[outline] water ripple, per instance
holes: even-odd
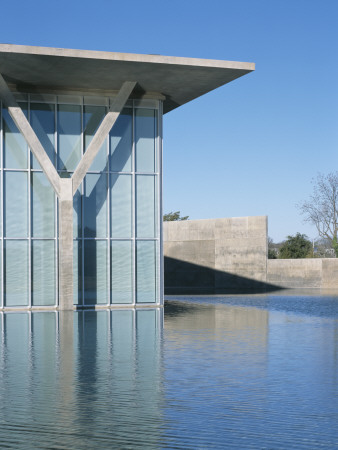
[[[299,312],[299,299],[295,300],[293,311],[288,297],[288,308],[276,308],[253,297],[245,307],[226,300],[193,298],[168,302],[162,331],[161,311],[92,311],[71,313],[67,320],[57,313],[2,314],[0,324],[0,448],[65,449],[117,448],[125,449],[144,448],[149,449],[298,448],[338,448],[338,320],[319,310],[313,315],[314,300],[307,314]]]

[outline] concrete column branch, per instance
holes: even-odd
[[[0,97],[5,105],[7,106],[9,113],[16,125],[22,135],[39,163],[42,169],[57,195],[60,197],[60,178],[54,166],[43,147],[19,105],[17,103],[1,74],[0,75]]]
[[[114,100],[110,110],[104,118],[95,134],[82,158],[72,176],[73,182],[73,194],[74,196],[101,147],[120,114],[136,84],[136,82],[125,82],[122,86],[117,96]]]

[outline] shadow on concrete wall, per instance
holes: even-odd
[[[165,294],[170,295],[227,294],[263,293],[277,291],[283,289],[279,286],[264,282],[255,280],[237,275],[187,262],[169,257],[164,257],[164,288]]]

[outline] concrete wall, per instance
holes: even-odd
[[[165,288],[166,293],[174,293],[194,290],[198,292],[208,291],[222,292],[225,288],[232,290],[261,290],[266,281],[267,263],[267,216],[262,216],[252,217],[195,220],[172,222],[164,222]]]
[[[267,260],[267,217],[263,216],[251,217],[164,222],[164,238],[165,294],[180,294],[189,293],[194,294],[256,292],[274,291],[283,288],[305,288],[338,289],[338,258],[271,260]]]
[[[327,258],[321,259],[314,258],[312,259],[286,259],[268,260],[267,269],[267,282],[286,288],[310,288],[333,289],[338,289],[338,259],[334,258]]]

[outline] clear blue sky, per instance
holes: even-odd
[[[338,0],[332,0],[156,0],[66,0],[51,1],[33,0],[27,2],[13,0],[1,4],[0,43],[6,43],[181,56],[255,62],[257,70],[166,115],[164,121],[164,211],[179,210],[192,219],[256,215],[269,215],[269,234],[276,242],[298,231],[316,237],[316,229],[303,223],[295,204],[311,194],[311,178],[319,172],[327,173],[338,169]]]

